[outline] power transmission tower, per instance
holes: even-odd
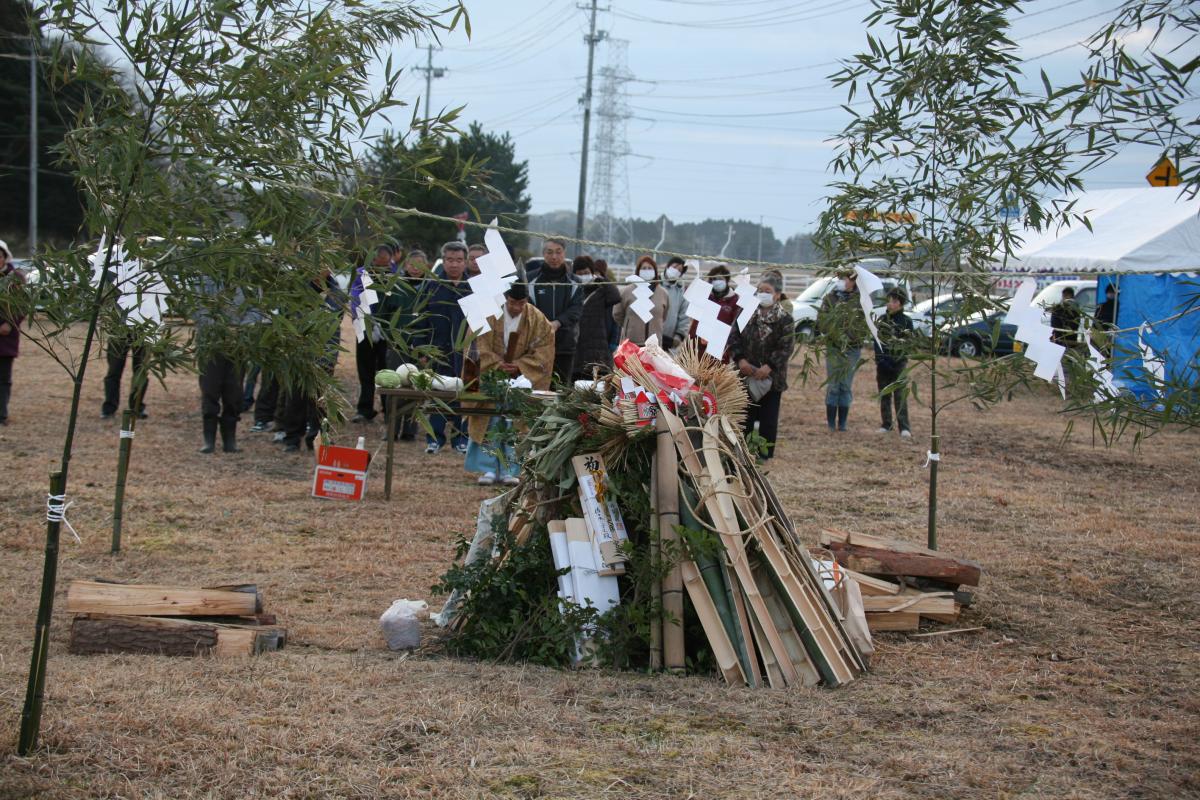
[[[630,150],[626,136],[626,124],[631,114],[627,101],[626,86],[634,77],[627,67],[629,41],[609,38],[607,46],[609,62],[598,71],[601,82],[597,112],[598,130],[594,148],[595,164],[591,186],[590,209],[593,220],[600,221],[603,227],[602,238],[608,242],[631,243],[633,236],[630,219],[628,170],[626,160]],[[610,263],[621,256],[620,252],[604,252],[604,256]]]
[[[586,196],[593,79],[594,56],[595,46],[607,36],[607,31],[596,31],[596,18],[598,10],[598,0],[591,0],[590,6],[578,6],[582,9],[590,11],[589,33],[584,37],[588,48],[588,62],[585,91],[580,101],[584,108],[580,171],[575,239],[583,239],[586,209]],[[575,255],[579,254],[581,246],[575,245]]]
[[[445,76],[447,72],[446,68],[438,67],[434,67],[433,62],[433,58],[434,46],[431,44],[427,46],[427,62],[425,66],[420,66],[416,67],[417,71],[424,73],[426,81],[426,88],[424,102],[423,114],[426,119],[430,118],[432,114],[431,98],[432,80],[435,78],[440,78]]]

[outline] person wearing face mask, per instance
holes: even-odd
[[[776,446],[782,393],[787,389],[787,367],[793,351],[795,331],[791,316],[785,312],[780,302],[783,282],[779,276],[766,273],[757,287],[758,307],[744,330],[735,330],[730,337],[729,348],[731,359],[746,385],[752,401],[747,413],[745,429],[748,434],[757,422],[759,433],[768,443],[763,459],[772,459]]]
[[[653,287],[651,319],[647,322],[629,308],[636,300],[634,292],[637,282],[631,281],[620,289],[620,302],[613,308],[612,316],[620,328],[619,340],[628,340],[641,347],[651,335],[657,336],[661,344],[663,333],[663,325],[669,300],[666,290],[660,285],[658,270],[655,261],[648,255],[643,255],[638,259],[635,271],[636,276]]]
[[[793,304],[786,293],[781,293],[777,303],[787,316],[792,317],[794,310]],[[776,268],[763,272],[763,278],[773,277],[777,279],[780,286],[784,286],[784,281],[782,272]]]
[[[733,326],[738,314],[739,308],[736,303],[736,296],[732,290],[729,268],[725,265],[719,264],[708,271],[706,278],[713,288],[709,299],[718,304],[720,308],[717,318],[721,322]],[[710,354],[727,363],[730,361],[728,343],[725,352],[721,354]],[[689,332],[689,337],[696,338],[697,323],[692,321]],[[706,343],[701,339],[701,352],[705,352]]]
[[[613,321],[613,309],[622,299],[616,285],[598,278],[592,257],[585,255],[575,257],[572,266],[573,277],[583,288],[583,300],[579,326],[579,335],[575,356],[573,380],[592,380],[593,367],[599,367],[602,374],[612,370],[612,353],[608,344],[608,324]]]
[[[662,284],[668,295],[668,304],[663,327],[663,348],[672,350],[687,334],[691,321],[687,315],[687,302],[684,296],[686,285],[684,277],[687,271],[687,266],[683,258],[674,255],[667,263],[664,273]]]
[[[860,304],[855,272],[850,271],[842,274],[834,289],[825,296],[817,316],[817,327],[825,341],[827,425],[831,431],[846,431],[848,415],[853,396],[852,391],[853,378],[861,357],[861,347],[868,333]]]

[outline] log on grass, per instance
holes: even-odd
[[[75,617],[71,625],[68,652],[77,655],[123,653],[190,657],[210,653],[218,644],[218,630],[216,626],[205,623],[142,617],[84,616]]]
[[[821,531],[820,540],[834,555],[839,564],[858,572],[877,575],[912,576],[938,579],[947,583],[977,586],[983,569],[977,563],[905,543],[865,535],[831,531]]]
[[[119,653],[182,656],[210,655],[214,657],[246,656],[280,649],[286,641],[286,630],[277,627],[225,625],[188,619],[165,617],[147,617],[101,614],[80,614],[72,621],[68,652],[80,655]]]
[[[260,610],[256,592],[234,591],[219,589],[201,589],[152,585],[131,585],[86,581],[72,581],[68,590],[66,611],[74,613],[95,613],[146,616],[252,616]]]

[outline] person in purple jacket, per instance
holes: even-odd
[[[0,311],[0,425],[6,425],[8,418],[8,406],[11,393],[13,364],[19,353],[20,327],[24,317],[13,315],[6,315]],[[0,239],[0,287],[11,287],[13,282],[24,283],[24,275],[13,267],[11,252],[4,241]]]

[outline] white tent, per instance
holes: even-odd
[[[1190,271],[1200,269],[1200,197],[1188,199],[1183,196],[1179,187],[1141,188],[1092,191],[1076,195],[1072,215],[1086,215],[1092,229],[1073,219],[1072,225],[1040,232],[1028,231],[1021,246],[1005,268],[1038,272],[1091,273],[1103,272]]]

